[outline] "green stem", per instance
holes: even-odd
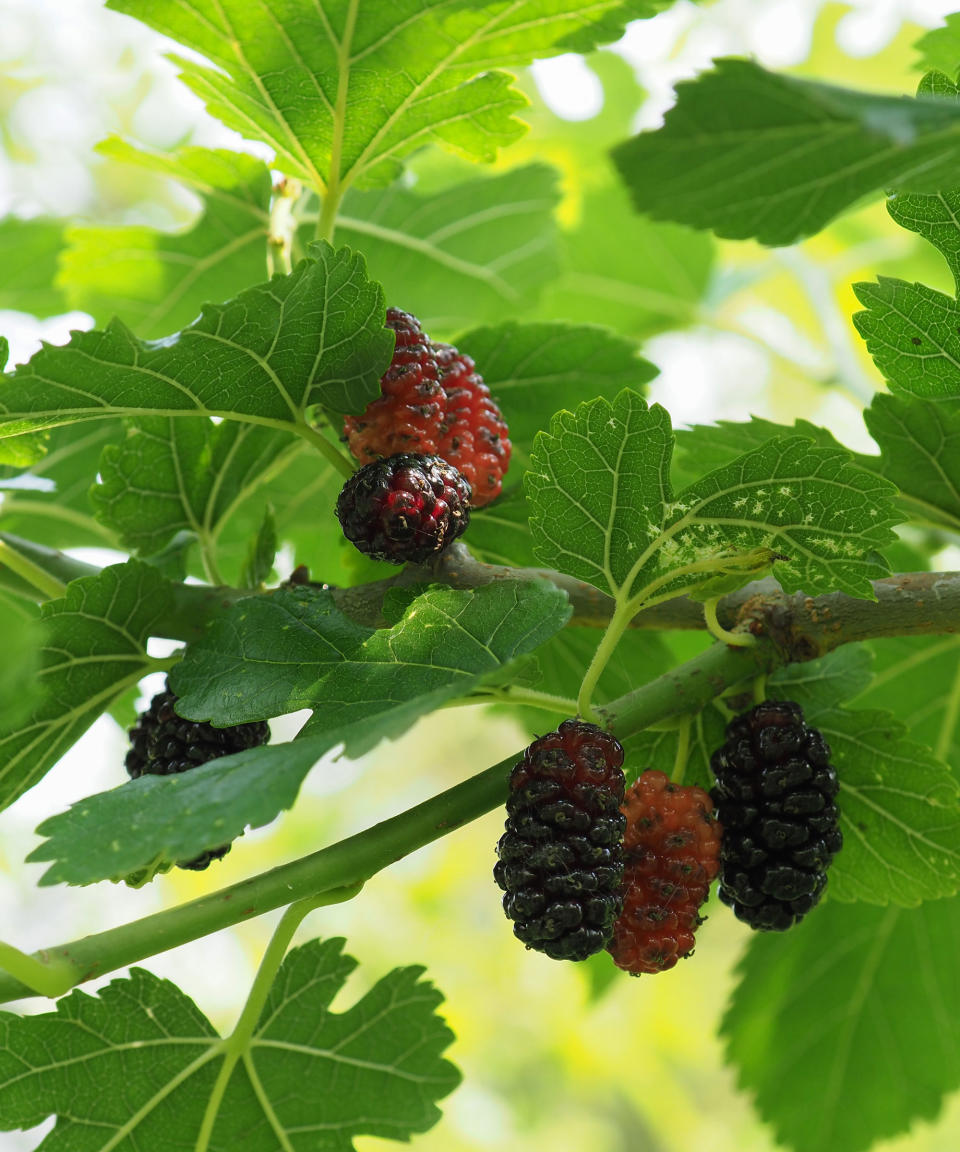
[[[578,695],[578,711],[585,719],[596,721],[596,714],[592,707],[592,698],[598,682],[624,633],[629,627],[631,618],[635,613],[628,602],[618,601],[614,612],[604,633],[584,676]]]
[[[475,694],[454,699],[443,704],[441,708],[451,708],[488,703],[509,703],[515,705],[526,705],[570,717],[576,716],[577,710],[577,701],[572,698],[552,694],[532,689],[506,686],[498,688],[480,689]]]
[[[689,755],[691,729],[693,721],[693,716],[685,716],[677,726],[678,741],[673,770],[670,777],[672,782],[679,785],[683,783]]]
[[[767,674],[765,672],[755,677],[752,687],[753,698],[755,706],[765,702],[767,691]]]
[[[66,964],[76,984],[302,899],[362,882],[412,852],[500,806],[506,800],[508,775],[521,753],[517,752],[494,766],[407,811],[322,850],[186,904],[148,916],[137,921],[46,950],[37,956],[42,961]],[[729,686],[753,677],[759,669],[774,665],[778,658],[771,646],[735,650],[719,643],[677,668],[608,705],[596,708],[600,721],[623,738],[675,714],[695,711]],[[0,1003],[30,995],[32,990],[15,977],[0,973]]]
[[[717,609],[721,597],[717,597],[705,601],[703,605],[705,622],[707,629],[715,638],[728,645],[742,647],[748,647],[757,643],[756,637],[748,633],[731,631],[723,627],[718,620]]]
[[[66,584],[43,567],[37,564],[27,555],[17,549],[11,542],[14,538],[5,534],[0,540],[0,564],[41,593],[44,600],[58,599],[66,593]]]
[[[307,915],[318,907],[353,899],[363,886],[358,884],[347,888],[338,889],[298,901],[287,908],[274,931],[252,985],[245,1005],[230,1036],[224,1040],[221,1048],[224,1058],[209,1097],[195,1146],[195,1152],[207,1152],[224,1094],[237,1063],[244,1057],[270,991],[296,930]]]
[[[354,463],[320,432],[306,423],[293,425],[293,430],[320,452],[333,467],[343,475],[346,480],[352,477],[356,470]]]
[[[0,969],[22,983],[36,993],[52,998],[58,997],[70,989],[75,983],[75,978],[69,966],[61,962],[47,962],[24,953],[8,943],[0,942]]]

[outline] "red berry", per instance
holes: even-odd
[[[440,456],[464,475],[473,488],[472,505],[480,508],[499,495],[511,452],[507,426],[472,360],[450,345],[432,344],[415,317],[393,307],[387,311],[387,325],[397,333],[393,360],[381,380],[381,396],[369,404],[360,416],[345,416],[344,433],[352,453],[362,464],[402,452]]]
[[[645,771],[629,789],[622,809],[626,817],[623,912],[615,924],[613,937],[607,947],[617,965],[634,975],[666,971],[693,952],[695,930],[702,921],[698,912],[719,869],[721,829],[713,815],[713,804],[707,793],[698,787],[674,785],[662,771]]]
[[[335,508],[345,536],[364,554],[394,563],[422,563],[439,554],[465,530],[469,522],[470,486],[454,467],[438,457],[400,453],[385,459],[376,460],[360,469],[345,483]]]

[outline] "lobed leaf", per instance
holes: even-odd
[[[751,61],[730,58],[717,61],[714,70],[678,85],[678,100],[660,129],[637,136],[614,149],[613,157],[639,211],[737,239],[755,238],[767,245],[786,245],[815,232],[861,197],[887,187],[927,192],[952,185],[960,155],[960,109],[955,102],[928,97],[894,97],[845,89],[795,77],[770,73]]]
[[[951,961],[960,946],[960,897],[904,909],[825,903],[787,934],[755,934],[738,969],[739,981],[722,1025],[728,1060],[736,1067],[741,1088],[752,1093],[761,1117],[772,1126],[777,1141],[798,1152],[818,1152],[827,1147],[862,1152],[875,1141],[905,1131],[914,1121],[936,1117],[945,1094],[960,1086],[960,1056],[950,1023],[960,1011],[960,969]]]
[[[111,227],[76,225],[68,228],[57,281],[71,307],[88,312],[101,324],[117,315],[143,338],[164,336],[191,323],[207,302],[224,300],[265,279],[271,186],[270,169],[257,158],[233,151],[188,147],[169,155],[146,152],[114,137],[100,144],[97,151],[114,161],[131,164],[184,184],[202,197],[202,213],[189,228],[166,233],[146,226]]]
[[[63,598],[43,604],[39,625],[42,641],[37,681],[41,696],[26,718],[13,722],[7,720],[0,732],[0,807],[5,807],[40,780],[108,705],[151,670],[152,661],[145,651],[146,640],[170,611],[169,585],[155,569],[134,560],[103,569],[98,575],[72,581]]]
[[[103,331],[76,333],[64,347],[45,346],[27,363],[8,376],[0,393],[0,437],[16,437],[32,430],[88,419],[124,415],[210,415],[281,427],[303,424],[305,408],[317,404],[338,412],[360,410],[379,393],[379,377],[392,352],[393,336],[383,325],[384,307],[381,289],[367,278],[360,256],[322,243],[290,274],[244,291],[226,304],[209,306],[195,323],[165,341],[143,342],[116,319]]]
[[[499,66],[520,66],[564,51],[584,51],[619,38],[628,19],[654,14],[666,0],[601,0],[587,8],[573,0],[396,0],[391,4],[337,0],[287,0],[251,7],[246,0],[194,0],[188,7],[177,0],[110,0],[109,7],[137,18],[207,59],[213,66],[175,55],[183,80],[225,125],[276,150],[278,168],[320,190],[392,182],[409,153],[431,142],[440,143],[474,160],[493,161],[499,148],[523,135],[524,125],[514,116],[527,102]]]
[[[436,1012],[443,999],[418,966],[394,969],[346,1010],[332,1013],[330,1005],[357,963],[342,953],[343,939],[310,942],[289,952],[215,1110],[208,1150],[222,1152],[241,1147],[250,1152],[271,1152],[280,1147],[302,1152],[322,1146],[332,1152],[349,1152],[360,1134],[404,1140],[431,1127],[441,1117],[435,1103],[456,1087],[460,1074],[442,1055],[454,1037]],[[132,1152],[144,1148],[164,1152],[196,1146],[226,1046],[194,1003],[176,986],[135,967],[128,978],[113,981],[94,997],[75,989],[51,1012],[30,1016],[0,1015],[0,1127],[6,1130],[32,1127],[51,1114],[58,1120],[40,1146],[45,1152],[69,1148],[76,1152]],[[310,1084],[310,1090],[290,1092],[290,1084]]]

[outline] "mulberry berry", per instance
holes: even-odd
[[[702,921],[698,911],[707,898],[709,887],[719,870],[721,829],[713,814],[713,805],[707,793],[698,787],[673,785],[665,773],[651,770],[643,773],[628,791],[622,810],[626,817],[624,856],[623,908],[607,948],[617,966],[635,975],[665,971],[693,952],[695,931]]]
[[[207,723],[187,720],[175,714],[174,707],[177,697],[168,689],[153,698],[148,708],[138,716],[137,722],[129,731],[131,745],[125,757],[125,765],[128,775],[134,779],[144,775],[168,775],[181,773],[221,757],[265,744],[270,738],[269,726],[264,722],[248,723],[218,729]],[[192,860],[178,863],[179,867],[191,870],[204,870],[213,860],[223,858],[230,850],[229,844],[206,851]]]
[[[766,701],[730,722],[725,744],[713,754],[711,764],[717,783],[711,794],[724,829],[721,857],[720,896],[743,922],[758,930],[785,930],[800,920],[820,900],[827,883],[826,869],[843,844],[834,800],[839,788],[836,772],[829,762],[830,750],[819,731],[806,725],[801,708],[793,702]]]
[[[396,332],[396,345],[391,363],[381,380],[381,396],[369,404],[361,415],[345,417],[344,435],[355,458],[364,464],[402,452],[439,456],[459,470],[472,486],[474,507],[483,507],[499,495],[511,452],[507,425],[471,359],[448,344],[432,344],[414,317],[394,307],[388,310],[386,324]]]
[[[346,537],[362,552],[376,559],[397,563],[422,563],[437,555],[462,534],[468,525],[471,493],[469,484],[453,466],[436,456],[420,456],[402,453],[363,466],[346,482],[337,501],[336,512]]]
[[[514,923],[514,934],[528,946],[556,959],[582,960],[605,947],[622,906],[623,838],[625,819],[620,809],[624,794],[623,751],[617,740],[594,725],[575,720],[565,720],[558,730],[533,741],[511,773],[505,832],[499,842],[494,878],[504,893],[504,912]]]

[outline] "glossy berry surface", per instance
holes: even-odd
[[[645,771],[627,792],[622,809],[625,815],[623,908],[607,948],[618,966],[634,975],[659,973],[674,967],[679,960],[692,954],[696,929],[702,922],[699,911],[720,868],[721,827],[713,816],[713,804],[708,794],[698,787],[673,784],[665,773],[658,771]]]
[[[270,736],[269,726],[263,721],[217,729],[208,723],[187,720],[177,715],[173,708],[177,698],[173,692],[167,690],[154,696],[148,708],[140,714],[135,725],[129,730],[130,746],[125,758],[127,774],[133,779],[146,775],[168,775],[181,773],[221,757],[265,744]],[[222,858],[230,851],[230,844],[206,851],[193,860],[178,863],[179,867],[191,870],[204,870],[213,860]]]
[[[622,843],[625,819],[620,810],[624,792],[623,751],[616,739],[594,725],[568,719],[555,731],[532,742],[511,774],[505,831],[499,842],[494,878],[504,892],[503,907],[508,918],[514,922],[514,933],[525,945],[555,959],[582,960],[602,949],[609,939],[622,905],[623,850]]]
[[[387,311],[386,325],[396,332],[396,345],[391,363],[381,380],[381,396],[369,404],[362,414],[345,416],[344,433],[352,455],[363,464],[403,452],[439,456],[455,467],[471,483],[473,507],[482,507],[499,495],[511,452],[507,425],[472,359],[450,345],[432,343],[413,316],[393,307]]]
[[[438,457],[403,453],[369,464],[360,469],[346,482],[337,501],[336,512],[345,536],[363,553],[373,558],[394,563],[422,563],[435,557],[461,535],[469,524],[470,486],[454,467]]]
[[[758,930],[785,930],[800,920],[820,899],[827,885],[827,867],[843,845],[835,799],[839,787],[836,773],[830,762],[830,749],[819,732],[805,723],[801,708],[793,702],[766,701],[729,723],[726,742],[712,757],[711,764],[717,783],[711,793],[724,831],[721,859],[720,896],[743,922]]]

